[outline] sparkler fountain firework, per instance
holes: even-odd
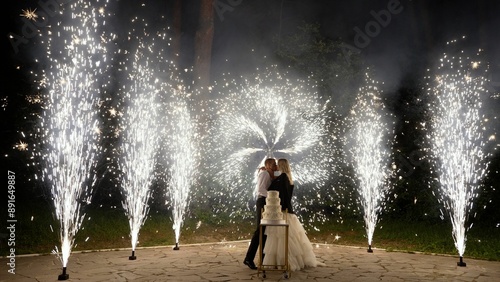
[[[131,68],[125,67],[125,78],[120,82],[124,84],[120,92],[124,93],[124,113],[119,119],[119,129],[122,133],[120,152],[119,170],[122,176],[121,192],[124,198],[122,204],[129,220],[132,250],[131,260],[136,259],[135,252],[138,241],[139,232],[145,221],[149,210],[149,200],[151,196],[151,188],[155,175],[156,157],[159,147],[159,94],[164,84],[155,76],[156,68],[153,64],[158,54],[154,51],[155,43],[149,43],[139,40],[137,49],[132,55],[133,60]]]
[[[350,157],[353,167],[359,194],[359,200],[363,209],[363,214],[368,241],[368,252],[374,252],[371,248],[375,227],[379,219],[378,217],[385,204],[384,200],[389,191],[388,179],[394,174],[391,163],[392,147],[394,139],[394,132],[393,128],[394,120],[391,114],[388,113],[380,97],[380,91],[378,88],[377,83],[370,78],[368,73],[366,73],[365,80],[365,85],[361,87],[355,104],[351,111],[351,131],[346,138],[348,151],[346,155]]]
[[[179,241],[181,229],[186,210],[189,204],[190,189],[194,181],[195,174],[198,168],[199,157],[197,140],[198,136],[196,132],[197,126],[191,116],[191,112],[189,107],[185,90],[182,86],[178,86],[170,100],[167,104],[166,125],[165,129],[166,149],[165,160],[168,164],[168,173],[167,195],[170,200],[170,204],[172,208],[173,224],[175,235],[176,244],[173,250],[179,250]]]
[[[143,225],[149,210],[148,202],[152,193],[150,187],[156,175],[167,179],[165,192],[167,199],[166,204],[172,208],[173,222],[177,250],[184,216],[189,203],[189,194],[197,164],[196,123],[191,117],[191,109],[188,102],[190,95],[183,86],[183,81],[178,77],[179,69],[168,59],[169,49],[168,27],[152,32],[153,27],[140,17],[134,17],[130,26],[136,27],[129,32],[127,46],[138,44],[137,52],[133,56],[133,65],[129,74],[129,68],[124,65],[123,69],[127,76],[125,80],[130,86],[123,91],[131,103],[124,106],[128,108],[128,116],[117,130],[123,132],[124,138],[123,143],[121,172],[125,180],[122,187],[124,198],[123,205],[129,219],[132,241],[132,255],[129,259],[135,259],[135,249],[137,242],[139,229]],[[164,170],[155,170],[157,163],[164,165]],[[130,53],[126,51],[122,55],[128,58]]]
[[[41,176],[48,184],[55,209],[55,214],[60,224],[61,255],[56,247],[54,253],[60,258],[64,272],[58,276],[59,280],[65,280],[70,277],[66,272],[68,261],[76,234],[80,228],[85,215],[81,212],[82,206],[91,203],[92,188],[97,178],[94,171],[99,150],[99,114],[98,103],[101,83],[97,80],[106,70],[106,59],[105,36],[96,30],[104,21],[105,16],[104,12],[105,4],[92,6],[82,1],[76,1],[69,6],[60,6],[61,11],[60,16],[65,17],[70,13],[69,17],[50,26],[42,42],[46,49],[46,64],[40,84],[40,89],[48,91],[44,96],[44,104],[39,126],[36,132],[41,141],[34,155],[42,162]]]
[[[213,142],[204,167],[208,167],[211,175],[222,187],[216,192],[223,203],[214,206],[232,209],[228,212],[233,215],[243,214],[242,208],[247,206],[248,199],[252,197],[258,167],[262,166],[266,158],[287,158],[291,162],[297,183],[301,185],[307,183],[312,187],[305,197],[310,197],[310,203],[320,200],[319,190],[324,187],[329,175],[334,170],[332,156],[333,145],[329,141],[326,126],[327,103],[321,103],[316,91],[306,81],[294,80],[289,73],[281,74],[275,66],[264,70],[252,78],[242,78],[243,83],[239,83],[236,79],[222,81],[215,86],[214,91],[220,93],[221,99],[212,111],[215,115],[213,127],[209,129],[210,142]],[[301,204],[300,210],[305,209],[305,205]]]
[[[461,260],[456,265],[466,266],[463,260],[466,244],[466,232],[473,226],[466,227],[465,225],[472,207],[481,187],[481,180],[486,173],[488,162],[484,148],[486,141],[484,136],[485,120],[481,113],[484,98],[487,92],[485,88],[487,67],[480,59],[481,51],[470,57],[463,51],[458,55],[444,54],[435,73],[428,75],[428,93],[431,97],[431,121],[430,128],[427,138],[430,143],[430,148],[433,159],[434,172],[438,174],[439,188],[438,199],[443,205],[450,218],[452,225],[452,235]],[[456,40],[448,43],[451,47],[458,44]]]

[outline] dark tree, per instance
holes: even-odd
[[[198,28],[195,35],[194,68],[194,82],[198,89],[202,90],[203,95],[202,99],[208,95],[207,89],[210,84],[210,75],[212,46],[214,31],[214,25],[213,8],[214,0],[200,0],[200,6]]]
[[[181,52],[181,37],[182,31],[181,33],[182,5],[181,0],[174,0],[173,7],[172,24],[173,28],[172,49],[172,58],[175,64],[177,65],[181,62],[180,61],[179,57]]]
[[[359,54],[345,52],[340,39],[333,39],[324,35],[319,24],[305,23],[298,27],[296,32],[285,36],[278,38],[276,54],[281,61],[283,65],[288,66],[311,78],[318,86],[320,93],[323,97],[331,100],[338,110],[341,108],[346,111],[351,107],[354,97],[352,90],[358,85],[360,80],[361,68],[362,63]]]

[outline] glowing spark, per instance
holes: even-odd
[[[1,101],[1,105],[0,107],[5,111],[7,109],[8,103],[8,97],[2,97],[0,100]]]
[[[379,97],[379,92],[376,87],[370,79],[368,74],[365,75],[365,85],[361,87],[355,104],[352,110],[351,125],[351,131],[348,135],[346,147],[348,150],[347,155],[350,156],[356,178],[356,183],[359,188],[359,200],[363,208],[365,225],[368,239],[368,244],[371,245],[374,231],[378,220],[378,216],[382,210],[385,204],[384,200],[389,191],[388,180],[394,172],[391,169],[391,150],[394,137],[393,129],[394,119],[386,110]]]
[[[481,129],[484,127],[481,112],[484,96],[487,91],[484,87],[486,80],[485,75],[486,69],[481,70],[479,61],[475,61],[462,67],[459,62],[468,60],[468,57],[457,57],[445,54],[436,72],[442,79],[428,88],[432,101],[430,112],[432,118],[428,138],[433,156],[433,162],[434,170],[438,173],[439,187],[439,200],[443,205],[449,216],[453,227],[452,233],[456,248],[460,256],[464,255],[466,242],[466,232],[469,228],[465,228],[465,222],[472,207],[474,199],[477,197],[481,179],[485,174],[488,163],[484,150],[485,140]],[[468,74],[467,78],[463,74]]]
[[[18,141],[20,142],[14,146],[20,151],[26,151],[28,146],[28,144],[22,141]]]
[[[109,111],[110,115],[114,117],[114,115],[115,117],[117,113],[116,109],[112,108],[113,109],[109,109]]]
[[[178,95],[167,101],[168,114],[166,116],[167,122],[165,122],[164,134],[166,147],[165,162],[169,163],[168,170],[168,186],[167,195],[170,199],[170,203],[172,207],[173,225],[177,244],[179,241],[181,227],[184,220],[186,210],[189,204],[189,196],[191,187],[194,181],[195,170],[198,166],[199,159],[198,154],[198,136],[196,132],[197,127],[196,124],[191,116],[190,109],[186,100]]]
[[[156,43],[153,38],[146,38],[141,32],[129,35],[129,46],[136,46],[134,50],[126,50],[131,55],[132,61],[122,63],[126,69],[121,78],[123,86],[120,90],[121,104],[124,108],[119,113],[123,113],[118,120],[118,126],[114,131],[116,135],[122,134],[118,151],[120,155],[118,160],[121,182],[121,192],[123,196],[122,204],[129,221],[132,251],[137,247],[139,232],[145,221],[149,210],[149,201],[152,192],[151,187],[155,178],[154,172],[157,162],[157,153],[159,149],[160,135],[160,120],[159,96],[164,86],[157,76],[160,65],[151,62],[159,62],[158,56],[162,53],[156,46],[162,46],[161,42]],[[117,111],[113,108],[109,110],[111,115],[115,116]],[[136,22],[140,24],[145,22]]]
[[[47,182],[55,208],[55,215],[60,225],[59,235],[61,243],[61,255],[57,246],[55,251],[63,266],[66,268],[75,237],[82,224],[85,215],[80,209],[89,204],[96,178],[94,171],[97,163],[97,156],[100,151],[99,135],[95,133],[99,121],[97,103],[102,84],[98,80],[109,64],[103,62],[106,58],[106,47],[99,42],[100,37],[95,28],[101,20],[92,6],[82,0],[78,0],[72,3],[65,11],[72,14],[68,16],[63,13],[55,15],[62,17],[61,24],[49,26],[41,37],[48,39],[43,41],[46,55],[43,72],[43,78],[39,80],[44,105],[37,132],[40,143],[35,148],[34,157],[40,161],[41,169],[41,179]],[[78,42],[70,39],[77,33],[85,39]]]
[[[121,128],[123,128],[123,138],[121,142],[121,150],[120,169],[122,173],[122,193],[124,198],[122,203],[128,217],[130,229],[132,250],[135,250],[138,240],[139,231],[143,224],[149,211],[148,202],[151,195],[150,187],[154,179],[155,155],[158,148],[158,138],[157,134],[158,130],[155,105],[156,96],[154,89],[148,89],[148,84],[137,83],[133,83],[135,88],[130,90],[131,101],[127,105],[128,107],[121,121]],[[139,77],[133,76],[134,80]]]
[[[22,14],[19,15],[22,16],[30,20],[37,21],[35,20],[39,17],[38,16],[36,13],[36,9],[32,10],[30,9],[26,9],[28,10],[22,10]]]
[[[246,207],[246,202],[255,195],[254,182],[258,167],[262,166],[265,158],[289,158],[297,185],[307,185],[311,188],[305,197],[310,204],[319,200],[317,195],[334,169],[335,164],[331,156],[334,155],[333,144],[329,138],[326,122],[327,102],[321,102],[314,88],[306,81],[290,79],[288,73],[281,74],[277,68],[273,66],[252,77],[238,79],[226,79],[216,84],[213,89],[222,99],[210,111],[214,116],[214,122],[208,130],[207,142],[212,149],[207,154],[206,164],[201,166],[207,167],[211,178],[221,187],[214,193],[222,195],[226,203],[220,207]]]
[[[42,102],[42,98],[40,94],[33,94],[35,95],[30,95],[26,97],[26,99],[29,103],[34,104],[41,104]]]

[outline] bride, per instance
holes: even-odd
[[[313,247],[306,234],[305,230],[295,214],[294,214],[291,202],[294,186],[290,165],[287,159],[278,159],[278,170],[282,173],[274,179],[267,191],[278,190],[283,212],[287,209],[288,213],[286,215],[289,226],[288,251],[288,256],[289,270],[293,271],[302,269],[308,267],[324,266],[324,263],[318,262],[313,251]],[[284,260],[285,248],[284,244],[285,230],[283,227],[273,226],[267,226],[266,229],[267,240],[263,250],[264,256],[263,265],[284,265]]]

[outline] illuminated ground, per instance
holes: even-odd
[[[172,246],[138,249],[136,253],[137,260],[129,260],[130,250],[125,250],[79,253],[74,253],[70,256],[68,266],[69,281],[257,281],[262,279],[256,270],[251,270],[242,263],[249,241],[237,241],[214,244],[181,245],[178,251],[172,250]],[[327,267],[310,268],[292,273],[289,279],[284,279],[281,271],[268,271],[265,281],[446,281],[493,281],[500,276],[500,262],[466,259],[467,267],[457,267],[457,257],[436,255],[390,252],[375,248],[373,253],[367,253],[366,248],[358,248],[333,245],[315,245],[315,253],[319,260],[325,263]],[[16,275],[9,274],[5,268],[7,259],[2,257],[3,268],[0,281],[56,281],[61,271],[60,261],[53,255],[16,257]]]

